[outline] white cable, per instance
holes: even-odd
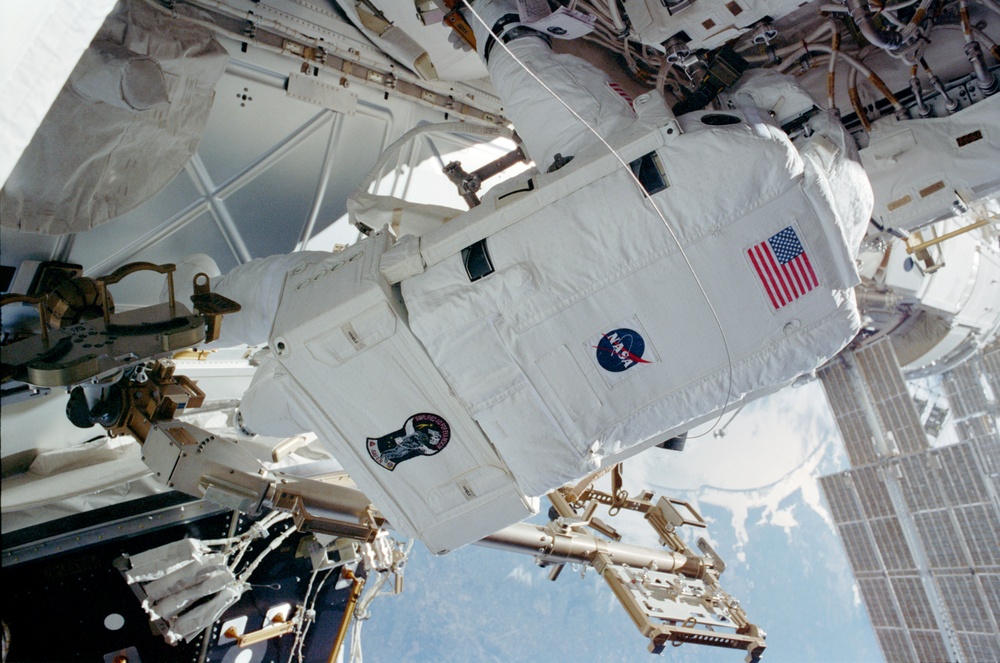
[[[308,621],[305,610],[302,611],[301,619],[296,623],[295,636],[289,654],[288,663],[292,663],[297,651],[299,651],[301,659],[301,648],[304,641],[304,632],[308,627]],[[319,572],[318,570],[312,570],[303,601],[303,607],[307,604],[309,595],[315,580]]]
[[[246,582],[249,577],[269,554],[278,547],[290,536],[298,530],[293,526],[289,526],[283,533],[276,537],[272,541],[244,571],[239,575],[239,582]]]
[[[349,663],[363,663],[361,632],[363,622],[371,617],[369,607],[376,597],[384,593],[383,588],[388,580],[390,571],[398,578],[402,579],[408,559],[414,543],[414,539],[409,539],[404,548],[394,538],[392,542],[395,550],[393,563],[388,571],[380,572],[378,578],[363,595],[356,605],[353,615],[355,623],[352,631],[350,648]]]
[[[236,549],[236,554],[228,567],[235,573],[238,566],[246,552],[248,551],[251,541],[248,539],[240,542]]]
[[[608,0],[608,5],[607,3],[611,21],[619,34],[626,34],[626,27],[623,21],[618,8],[618,0]]]
[[[708,305],[720,334],[726,356],[728,371],[728,382],[726,400],[717,420],[712,429],[721,421],[731,401],[733,382],[733,371],[731,350],[720,318],[688,256],[677,236],[659,207],[624,160],[605,138],[564,100],[532,71],[527,66],[524,62],[515,55],[504,41],[498,38],[495,45],[500,47],[534,80],[597,138],[617,160],[638,188],[642,196],[650,203],[677,246],[682,257],[697,285],[702,296]],[[463,4],[489,33],[491,28],[470,4],[469,0],[462,0]],[[695,439],[708,433],[705,433],[688,439]]]
[[[249,537],[255,528],[260,531],[264,531],[277,522],[291,517],[291,514],[285,513],[277,511],[266,514],[259,522],[253,524],[245,531],[241,534],[231,537],[219,539],[207,540],[203,540],[202,544],[209,546],[222,546],[242,541]]]
[[[377,580],[367,588],[361,598],[355,605],[353,616],[354,624],[352,630],[349,663],[363,663],[363,658],[361,640],[361,633],[363,622],[371,617],[368,609],[372,602],[379,596],[389,577],[390,572],[379,572]]]
[[[302,663],[303,648],[307,634],[313,622],[309,615],[315,615],[315,603],[320,592],[332,573],[336,570],[339,576],[340,567],[336,567],[328,570],[314,592],[310,602],[309,595],[312,583],[318,572],[314,572],[310,580],[310,583],[303,601],[303,607],[305,611],[303,626],[297,635],[296,641],[293,645],[292,655],[295,655],[295,643],[298,647],[297,656],[299,663]],[[291,654],[289,660],[291,662]]]
[[[823,22],[817,29],[797,42],[778,49],[774,53],[774,55],[781,58],[785,58],[802,48],[802,43],[810,44],[826,37],[831,28],[830,22]],[[743,54],[760,47],[756,45],[753,45],[745,49],[738,51],[746,61],[752,64],[758,64],[771,62],[771,57],[767,55],[757,55]]]
[[[262,531],[266,533],[266,529],[277,523],[291,518],[291,514],[276,511],[267,515],[259,522],[252,525],[242,534],[237,539],[237,543],[235,549],[236,553],[232,560],[229,564],[229,568],[235,573],[240,562],[252,543],[261,536],[251,536],[254,531]],[[233,554],[234,549],[229,549],[226,554]]]

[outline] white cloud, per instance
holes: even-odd
[[[511,579],[526,586],[531,587],[534,581],[534,575],[531,570],[519,565],[511,570],[506,577],[507,579]]]
[[[795,518],[794,513],[794,505],[789,507],[770,512],[770,517],[769,524],[776,526],[781,527],[787,535],[791,535],[791,529],[797,527],[798,523]],[[762,519],[767,517],[768,513],[766,511]]]
[[[626,463],[624,474],[627,486],[633,491],[648,487],[663,495],[688,499],[700,511],[709,505],[728,511],[737,546],[732,552],[742,565],[747,560],[743,550],[750,537],[748,529],[751,511],[762,510],[759,523],[779,527],[790,537],[800,524],[793,506],[785,502],[800,495],[803,503],[833,529],[833,522],[822,501],[817,479],[821,465],[827,466],[832,458],[840,465],[843,458],[835,425],[820,384],[813,382],[801,387],[785,390],[750,404],[727,425],[724,436],[705,435],[690,439],[682,453],[652,449]],[[652,544],[646,524],[614,522],[615,526],[641,544]]]

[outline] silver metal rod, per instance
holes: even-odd
[[[653,568],[665,572],[684,572],[686,566],[690,566],[686,556],[669,550],[646,548],[598,538],[589,534],[577,531],[567,534],[553,534],[543,527],[528,523],[515,523],[473,544],[506,551],[532,555],[538,560],[555,564],[571,562],[591,564],[599,552],[608,555],[615,564],[627,565],[634,568]]]

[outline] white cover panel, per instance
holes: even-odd
[[[911,229],[932,220],[949,217],[955,213],[952,205],[958,194],[968,203],[973,203],[996,192],[1000,187],[1000,96],[994,95],[946,117],[907,120],[903,123],[888,118],[873,125],[869,146],[861,151],[862,162],[875,190],[874,218],[889,227]]]
[[[859,323],[851,289],[858,280],[843,229],[858,222],[838,218],[829,185],[811,161],[804,163],[782,132],[769,126],[740,124],[712,127],[700,123],[701,112],[680,118],[687,134],[660,134],[659,153],[670,187],[654,196],[683,248],[684,254],[632,180],[611,158],[580,155],[550,182],[493,213],[489,201],[468,216],[422,239],[430,253],[447,242],[443,235],[451,230],[476,238],[476,223],[491,227],[487,245],[497,272],[471,284],[458,254],[401,283],[412,328],[463,403],[481,425],[527,494],[538,494],[697,425],[726,405],[776,389],[835,354],[855,334]],[[745,252],[790,225],[795,229],[817,274],[820,286],[775,312]],[[622,327],[638,331],[646,347],[643,362],[613,376],[599,366],[593,341]],[[574,193],[546,200],[547,185]],[[717,313],[728,344],[728,353],[709,301]]]
[[[108,17],[75,68],[0,191],[0,224],[21,231],[51,234],[83,232],[131,210],[161,191],[191,158],[201,138],[214,97],[214,89],[229,57],[210,29],[173,18],[171,14],[141,0],[129,0]],[[177,11],[201,16],[195,9],[180,6]]]
[[[400,300],[378,272],[379,259],[392,240],[385,229],[340,254],[311,254],[287,274],[270,344],[287,377],[283,379],[286,402],[257,399],[242,404],[249,421],[259,421],[274,411],[283,421],[307,423],[395,528],[424,541],[433,552],[442,553],[476,540],[534,513],[532,502],[524,496],[474,420],[465,412],[408,328]],[[414,416],[427,412],[447,422],[447,443],[435,453],[428,453],[394,463],[380,464],[369,452],[369,445],[386,436],[402,438],[414,433]]]
[[[82,54],[108,14],[116,4],[116,0],[34,0],[30,2],[5,2],[0,5],[0,99],[6,100],[0,106],[0,187],[4,184]]]

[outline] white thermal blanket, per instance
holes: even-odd
[[[420,240],[427,257],[448,241],[447,233],[477,238],[476,226],[502,227],[488,234],[487,244],[496,272],[471,283],[459,254],[450,256],[401,284],[411,326],[458,397],[486,433],[526,493],[534,496],[666,439],[716,415],[721,408],[776,389],[830,358],[852,338],[860,325],[852,291],[858,279],[844,229],[856,226],[859,220],[842,218],[827,180],[812,158],[804,162],[782,131],[764,124],[705,125],[699,112],[682,117],[683,136],[661,134],[666,144],[657,150],[669,187],[653,196],[669,227],[663,223],[627,172],[597,150],[582,154],[551,181],[505,207],[495,199]],[[816,274],[807,292],[777,307],[752,262],[750,249],[786,237],[791,228]],[[602,158],[609,164],[600,178],[586,165]],[[546,198],[546,186],[568,194]]]

